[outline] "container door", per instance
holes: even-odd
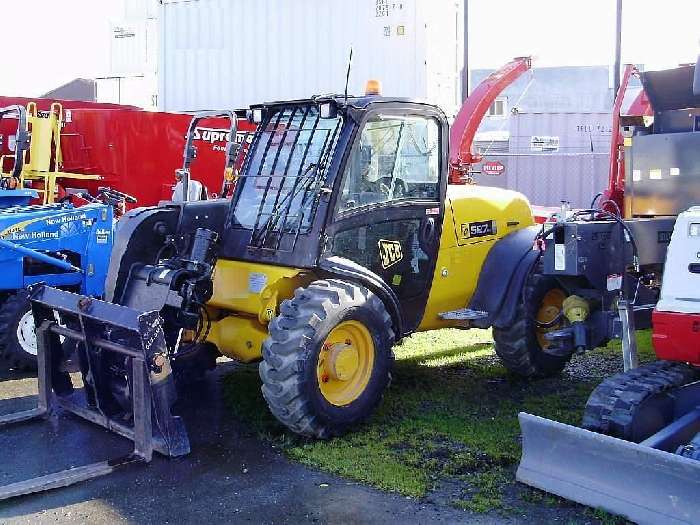
[[[325,254],[344,257],[362,265],[381,277],[394,290],[402,306],[405,330],[412,331],[419,323],[423,314],[431,284],[440,236],[443,194],[442,174],[444,161],[441,151],[445,122],[433,115],[403,114],[386,111],[369,113],[353,144],[341,179],[338,185],[332,221],[327,230],[329,248]]]

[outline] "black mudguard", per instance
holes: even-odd
[[[517,307],[525,281],[539,258],[541,252],[533,248],[536,236],[541,230],[541,226],[532,226],[512,233],[497,241],[490,251],[482,268],[476,290],[469,304],[470,309],[488,312],[488,317],[471,322],[473,326],[479,328],[487,328],[491,326],[502,328],[509,326],[513,323]]]
[[[392,319],[393,326],[397,342],[404,335],[403,330],[402,314],[399,300],[391,288],[383,281],[381,277],[365,267],[345,258],[336,256],[320,259],[318,266],[324,275],[343,278],[355,282],[364,286],[380,297]]]

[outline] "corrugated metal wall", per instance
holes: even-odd
[[[557,153],[562,154],[585,153],[609,153],[612,117],[610,113],[600,113],[519,113],[511,117],[509,127],[510,131],[509,148],[510,153],[533,153],[531,146],[532,137],[539,136],[547,136],[558,137],[559,145]]]
[[[560,155],[556,154],[544,155],[487,155],[484,160],[502,162],[506,168],[503,175],[491,176],[482,174],[474,177],[479,185],[493,186],[516,190],[527,196],[531,203],[543,206],[558,206],[563,199],[569,201],[574,208],[589,208],[593,196],[607,187],[608,175],[608,154],[596,153],[573,155]]]
[[[507,151],[503,142],[478,143],[478,150],[485,153],[485,161],[501,161],[506,168],[502,175],[475,175],[478,184],[514,189],[526,195],[534,205],[555,206],[565,199],[575,207],[588,207],[594,195],[608,186],[608,164],[611,133],[611,115],[607,113],[518,113],[503,121],[509,132]],[[555,151],[538,151],[532,137],[558,144]]]
[[[442,106],[456,104],[457,86],[444,85],[459,82],[458,53],[443,51],[457,48],[457,5],[454,0],[405,0],[398,2],[387,0],[292,0],[200,0],[196,2],[177,0],[164,0],[160,14],[159,96],[161,110],[187,110],[242,107],[265,101],[304,98],[318,94],[343,92],[350,47],[354,50],[349,93],[362,94],[367,78],[381,79],[386,95],[425,98],[446,93],[452,100],[430,100]],[[431,48],[439,46],[442,52],[438,53]]]

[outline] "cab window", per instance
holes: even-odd
[[[351,152],[339,199],[337,215],[367,206],[406,200],[435,202],[439,201],[440,126],[434,118],[415,116],[396,116],[379,114],[367,121]]]

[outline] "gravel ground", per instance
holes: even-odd
[[[607,353],[595,352],[588,352],[590,353],[579,355],[575,355],[568,364],[564,371],[564,375],[576,380],[593,382],[597,383],[610,376],[624,371],[621,355],[615,355]]]

